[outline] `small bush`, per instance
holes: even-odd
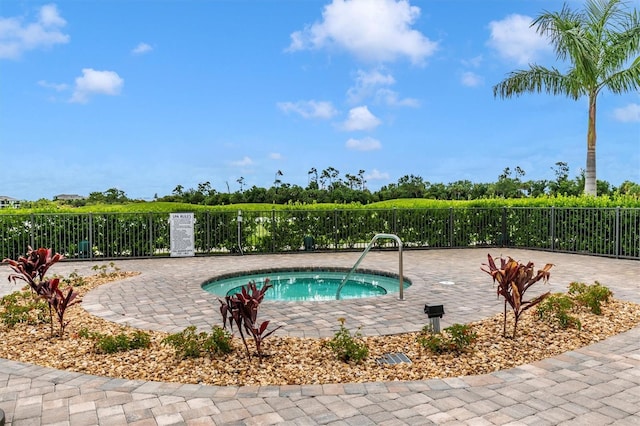
[[[421,334],[417,338],[418,343],[424,347],[435,353],[454,352],[462,352],[465,350],[477,340],[477,334],[473,331],[471,326],[456,323],[451,326],[444,329],[442,333],[435,333],[431,325],[427,325],[421,330]]]
[[[200,357],[204,354],[212,355],[229,353],[233,350],[232,345],[232,337],[230,333],[224,329],[218,326],[213,326],[211,333],[202,332],[196,333],[196,326],[190,326],[181,332],[169,335],[160,342],[163,344],[168,345],[174,348],[176,355],[182,358],[195,358]]]
[[[48,313],[48,304],[42,300],[37,299],[30,291],[23,291],[21,292],[14,292],[5,296],[0,299],[0,307],[2,307],[0,314],[0,321],[8,327],[13,327],[20,323],[25,323],[35,325],[45,323],[50,323],[50,317]]]
[[[279,326],[267,332],[270,321],[258,322],[257,317],[260,306],[268,289],[272,287],[272,285],[267,277],[262,287],[258,289],[255,281],[251,281],[246,285],[241,288],[240,292],[232,295],[227,295],[224,300],[219,299],[222,318],[224,329],[228,323],[231,330],[235,323],[245,347],[248,358],[251,358],[251,353],[248,346],[245,333],[253,338],[255,345],[257,354],[259,358],[263,358],[262,344],[264,340],[278,330],[282,326]]]
[[[64,320],[65,313],[69,307],[81,302],[77,297],[78,293],[74,291],[72,287],[66,287],[66,295],[60,287],[60,278],[47,279],[46,273],[52,265],[53,265],[65,257],[58,253],[54,254],[51,249],[41,248],[34,250],[29,246],[26,256],[20,256],[17,260],[5,259],[1,263],[8,263],[14,273],[9,275],[8,279],[13,282],[24,281],[35,294],[47,302],[50,319],[54,314],[60,326],[59,332],[59,336],[63,338],[65,329],[69,322]],[[49,321],[51,324],[51,336],[54,335],[53,321]]]
[[[120,270],[115,264],[114,262],[109,262],[108,264],[98,265],[94,265],[91,270],[97,271],[97,275],[104,278],[109,277],[116,276]]]
[[[597,281],[591,285],[587,285],[583,283],[573,282],[569,285],[569,294],[573,296],[578,303],[589,308],[591,312],[597,315],[601,315],[601,304],[609,301],[613,294],[607,287],[603,286]]]
[[[537,311],[539,319],[549,321],[556,321],[560,327],[564,329],[574,325],[579,331],[581,328],[581,323],[579,319],[569,314],[569,313],[574,307],[574,301],[568,295],[561,293],[553,293],[537,306]]]
[[[94,341],[96,352],[108,354],[119,352],[123,352],[136,349],[145,348],[150,347],[150,335],[143,331],[137,330],[130,334],[122,333],[115,335],[109,335],[96,332],[91,332],[84,328],[78,331],[78,336],[81,337],[90,339]]]
[[[345,362],[353,361],[357,364],[367,358],[369,351],[365,343],[361,340],[362,336],[360,332],[358,331],[352,336],[349,330],[344,327],[345,319],[343,318],[339,318],[340,328],[331,340],[325,343],[337,356],[341,360]]]
[[[514,314],[514,326],[512,336],[515,340],[518,323],[521,315],[526,311],[537,305],[549,295],[549,291],[529,300],[524,299],[525,292],[533,285],[540,281],[547,283],[550,276],[549,270],[554,266],[548,263],[541,269],[534,273],[534,262],[530,262],[524,264],[510,257],[506,258],[500,257],[500,266],[498,266],[492,256],[488,253],[488,263],[481,266],[481,270],[491,275],[494,283],[497,284],[496,291],[498,296],[502,296],[504,300],[503,331],[503,336],[507,337],[506,331],[507,315],[507,304],[511,307]]]
[[[76,287],[80,287],[84,286],[88,283],[87,282],[84,278],[76,272],[75,271],[71,273],[70,273],[68,277],[62,278],[62,282],[70,286]]]

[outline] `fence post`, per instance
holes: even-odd
[[[396,234],[397,236],[397,211],[396,207],[393,207],[393,234]]]
[[[555,213],[555,206],[551,206],[550,210],[550,224],[551,230],[550,228],[551,240],[551,251],[555,251],[555,242],[556,238],[555,233],[556,228],[555,223],[556,216]]]
[[[502,212],[502,236],[501,247],[505,247],[508,239],[507,232],[507,207],[503,205]]]
[[[30,230],[30,247],[38,249],[35,246],[35,233],[34,235],[35,229],[35,215],[32,213],[30,216],[31,225]]]
[[[277,226],[275,218],[275,209],[272,208],[272,214],[271,221],[272,225],[271,240],[271,247],[272,253],[275,253],[275,248],[276,228]]]
[[[205,215],[206,226],[205,249],[207,254],[209,254],[210,253],[212,249],[211,244],[211,225],[210,212],[206,210]]]
[[[148,233],[149,241],[149,257],[153,257],[154,253],[153,236],[153,213],[149,212],[148,216],[149,224],[149,235]]]
[[[94,236],[93,227],[93,213],[89,213],[89,258],[92,259],[93,257],[93,234]]]
[[[620,253],[621,242],[620,239],[620,228],[621,224],[620,219],[620,206],[616,207],[615,226],[615,257],[619,259]]]
[[[339,242],[338,233],[338,220],[337,209],[334,209],[334,250],[338,251],[338,240]]]
[[[453,213],[453,209],[451,206],[449,209],[449,247],[452,248],[454,247],[454,241],[453,243],[454,236],[453,234],[454,228],[453,224],[454,220]]]

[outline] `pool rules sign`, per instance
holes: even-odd
[[[169,221],[170,223],[170,253],[171,257],[182,257],[195,256],[194,229],[194,225],[195,221],[194,217],[194,213],[171,213]]]

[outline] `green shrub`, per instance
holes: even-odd
[[[579,319],[569,314],[569,313],[574,307],[574,301],[568,295],[561,293],[553,293],[537,306],[537,311],[539,319],[549,321],[556,321],[562,329],[571,326],[575,326],[579,331],[581,328],[581,323]]]
[[[38,299],[29,291],[18,291],[4,296],[0,300],[0,306],[2,309],[0,312],[0,321],[8,327],[13,327],[20,323],[25,323],[33,325],[45,323],[50,323],[50,319],[47,302]]]
[[[120,269],[120,268],[116,266],[114,262],[109,262],[108,264],[98,265],[94,265],[91,270],[97,271],[97,275],[104,278],[116,276]]]
[[[587,285],[583,283],[573,282],[569,285],[569,294],[573,296],[578,303],[589,308],[593,314],[601,315],[601,304],[609,301],[613,294],[607,287],[603,286],[596,280],[595,283],[591,285]]]
[[[81,287],[86,285],[87,281],[80,275],[76,272],[75,271],[71,273],[70,273],[68,277],[64,278],[62,278],[62,281],[66,284],[70,286],[77,287]]]
[[[325,344],[337,355],[340,360],[347,362],[354,361],[355,363],[359,363],[368,357],[369,350],[365,343],[361,340],[362,336],[360,332],[358,331],[352,336],[349,330],[344,327],[345,319],[343,318],[339,318],[340,328],[335,334],[333,338]]]
[[[179,333],[172,334],[164,338],[160,343],[174,347],[177,356],[184,358],[195,358],[200,357],[204,354],[212,355],[229,353],[233,350],[232,345],[232,336],[228,331],[218,326],[213,326],[211,333],[202,332],[196,333],[196,326],[190,326]]]
[[[477,334],[473,331],[471,326],[456,323],[451,326],[444,329],[442,333],[435,333],[430,325],[424,326],[420,334],[417,338],[418,343],[424,347],[435,353],[454,352],[462,352],[465,350],[477,340]]]
[[[90,339],[94,341],[94,346],[97,352],[108,354],[119,352],[123,352],[136,349],[145,348],[150,347],[150,335],[143,331],[137,330],[130,334],[120,333],[116,335],[110,335],[97,332],[90,332],[87,328],[83,328],[77,332],[79,337]]]

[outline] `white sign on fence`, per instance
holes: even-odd
[[[194,225],[194,213],[170,213],[170,253],[171,257],[182,257],[195,256]]]

